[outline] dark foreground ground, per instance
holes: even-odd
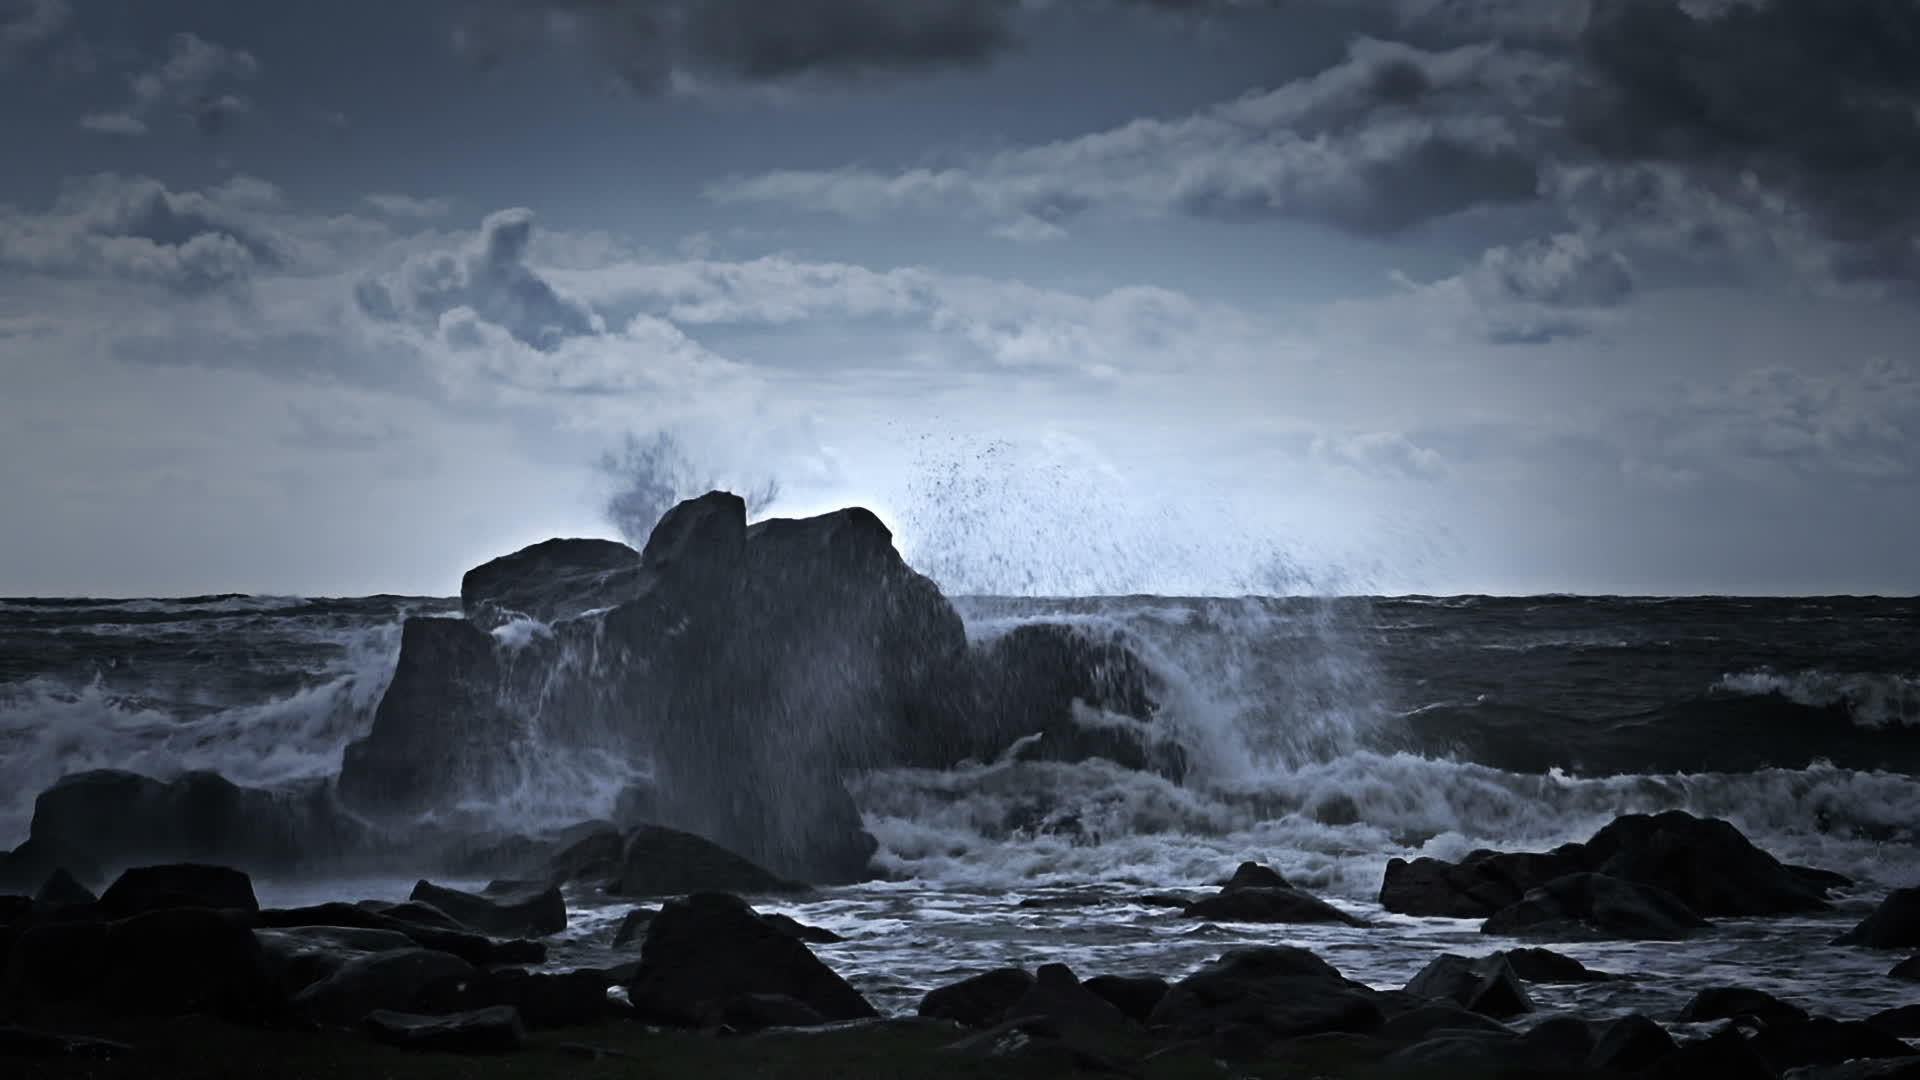
[[[945,1049],[966,1033],[948,1025],[884,1022],[824,1031],[773,1031],[738,1037],[653,1031],[629,1022],[531,1035],[525,1048],[511,1055],[457,1055],[394,1049],[348,1032],[294,1033],[243,1028],[207,1017],[194,1016],[65,1027],[64,1032],[117,1040],[134,1048],[111,1057],[4,1058],[4,1069],[21,1080],[152,1078],[188,1080],[400,1080],[507,1080],[511,1078],[586,1080],[801,1078],[1032,1078],[1066,1076],[1134,1076],[1143,1080],[1239,1077],[1345,1080],[1447,1080],[1616,1076],[1596,1070],[1505,1069],[1485,1064],[1449,1068],[1392,1066],[1355,1060],[1352,1051],[1305,1047],[1284,1059],[1229,1065],[1197,1052],[1150,1055],[1160,1044],[1144,1038],[1079,1042],[1081,1052],[1052,1048],[992,1056]]]

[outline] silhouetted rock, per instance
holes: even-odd
[[[1655,888],[1597,874],[1581,873],[1558,878],[1528,893],[1521,901],[1494,914],[1481,927],[1483,933],[1510,936],[1532,936],[1574,940],[1590,938],[1616,938],[1650,940],[1678,940],[1710,924],[1673,897]]]
[[[1184,910],[1185,916],[1210,920],[1273,923],[1338,923],[1354,927],[1365,926],[1365,922],[1297,888],[1240,886],[1226,889],[1215,895],[1195,901]]]
[[[1697,992],[1676,1018],[1684,1024],[1749,1016],[1768,1026],[1803,1024],[1810,1018],[1806,1010],[1781,1000],[1763,991],[1740,987],[1714,987]]]
[[[1098,995],[1111,1003],[1130,1019],[1143,1025],[1169,989],[1167,981],[1159,976],[1147,975],[1132,976],[1102,975],[1088,979],[1082,984],[1088,991]]]
[[[1514,1030],[1487,1015],[1444,1001],[1435,1001],[1389,1018],[1377,1033],[1378,1037],[1404,1044],[1420,1042],[1441,1031],[1463,1031],[1491,1033],[1511,1036],[1517,1034]]]
[[[332,926],[310,926],[284,929],[255,929],[254,935],[262,950],[267,968],[285,996],[290,998],[306,988],[330,976],[349,960],[366,954],[416,947],[416,941],[396,931]]]
[[[1175,747],[1155,745],[1151,723],[1165,688],[1121,636],[1096,634],[1082,627],[1041,623],[1021,625],[983,644],[972,657],[976,703],[971,724],[955,733],[962,740],[929,757],[925,752],[938,744],[922,744],[922,753],[910,757],[922,765],[949,766],[964,758],[990,760],[1017,740],[1037,733],[1038,739],[1023,745],[1019,755],[1024,759],[1078,761],[1097,756],[1133,769],[1152,769],[1177,778],[1185,768]],[[1115,724],[1087,725],[1075,721],[1075,704],[1134,721]]]
[[[1920,953],[1897,964],[1888,972],[1888,977],[1910,981],[1920,981]]]
[[[411,892],[410,899],[436,907],[466,927],[494,937],[541,937],[563,932],[568,924],[567,907],[559,889],[552,886],[533,895],[503,900],[490,899],[420,880]]]
[[[376,1041],[411,1050],[485,1054],[511,1052],[525,1045],[525,1030],[515,1009],[509,1006],[496,1006],[475,1011],[441,1016],[424,1016],[388,1010],[375,1010],[366,1015],[361,1025]]]
[[[1269,1042],[1328,1032],[1371,1033],[1386,1021],[1376,991],[1341,977],[1335,969],[1307,950],[1287,945],[1234,949],[1173,985],[1151,1014],[1148,1024],[1176,1039],[1216,1037],[1228,1029],[1246,1029],[1259,1041]]]
[[[753,1032],[775,1027],[810,1027],[823,1025],[829,1022],[816,1009],[785,994],[733,994],[710,1004],[704,1016],[706,1026],[722,1027],[738,1032]]]
[[[1775,1071],[1813,1065],[1832,1065],[1861,1058],[1904,1058],[1916,1053],[1903,1040],[1864,1021],[1843,1021],[1822,1017],[1815,1017],[1803,1022],[1764,1025],[1750,1040],[1750,1045]]]
[[[1736,1029],[1726,1028],[1708,1037],[1679,1046],[1655,1062],[1645,1073],[1650,1080],[1776,1080],[1779,1074]]]
[[[423,948],[452,954],[477,967],[505,964],[538,964],[546,961],[547,949],[542,942],[517,939],[495,941],[483,935],[447,928],[443,922],[424,923],[387,912],[409,913],[409,909],[434,910],[421,905],[379,905],[386,911],[337,902],[302,908],[261,910],[254,923],[258,927],[272,929],[331,926],[393,931],[402,934]]]
[[[1597,1043],[1593,1025],[1576,1016],[1555,1016],[1542,1021],[1527,1030],[1522,1037],[1536,1061],[1546,1068],[1571,1069],[1586,1062]]]
[[[1407,984],[1406,991],[1420,996],[1442,1000],[1498,1020],[1532,1011],[1532,1003],[1520,979],[1504,957],[1498,954],[1475,959],[1449,953],[1435,958]]]
[[[106,965],[92,997],[111,1011],[131,1015],[178,1015],[201,1012],[248,1022],[264,1022],[278,1017],[284,1004],[260,946],[245,918],[237,912],[187,907],[170,907],[149,911],[108,924],[105,942]]]
[[[618,896],[667,896],[706,891],[752,893],[804,891],[805,886],[785,879],[714,843],[691,833],[659,826],[644,825],[631,830],[626,836],[615,877],[607,884],[607,893]]]
[[[1866,1023],[1879,1031],[1904,1038],[1920,1038],[1920,1004],[1915,1004],[1887,1009],[1868,1017]]]
[[[694,1027],[702,1023],[705,1011],[724,999],[743,994],[783,994],[809,1006],[830,1021],[859,1019],[878,1015],[858,992],[814,956],[803,943],[762,919],[745,901],[729,894],[706,892],[668,901],[652,921],[643,945],[639,968],[627,984],[628,994],[643,1018]]]
[[[1611,1021],[1599,1029],[1587,1062],[1589,1066],[1610,1071],[1631,1073],[1644,1072],[1675,1053],[1678,1047],[1668,1032],[1652,1019],[1638,1014],[1631,1014]]]
[[[844,937],[830,930],[802,923],[787,915],[776,913],[769,913],[760,916],[766,923],[800,941],[812,944],[831,944],[845,942]]]
[[[1240,888],[1291,888],[1290,883],[1277,871],[1268,866],[1250,861],[1244,861],[1236,869],[1229,879],[1221,884],[1221,888],[1228,890]]]
[[[1397,858],[1388,861],[1379,900],[1387,910],[1402,914],[1464,918],[1485,918],[1518,902],[1529,891],[1553,879],[1586,868],[1571,844],[1551,853],[1503,853],[1485,850],[1472,852],[1457,864],[1423,856],[1410,862]]]
[[[1518,948],[1493,954],[1506,960],[1519,978],[1528,982],[1548,984],[1611,981],[1617,977],[1612,974],[1587,968],[1576,959],[1542,948]]]
[[[1036,970],[1034,985],[1005,1011],[1008,1019],[1040,1017],[1050,1021],[1064,1031],[1080,1028],[1100,1032],[1130,1029],[1134,1025],[1116,1005],[1085,988],[1068,966],[1051,962]]]
[[[612,943],[616,948],[642,940],[654,917],[658,914],[657,909],[637,907],[629,910],[623,917],[616,930]]]
[[[999,1023],[1006,1017],[1008,1008],[1025,996],[1035,985],[1035,975],[1021,968],[1001,968],[987,972],[926,992],[918,1008],[918,1016],[947,1019],[971,1028],[985,1028]]]
[[[411,1009],[422,990],[441,978],[452,977],[470,978],[478,974],[474,966],[451,954],[422,948],[407,948],[360,955],[348,960],[327,977],[296,994],[293,1003],[296,1009],[322,1023],[353,1024],[376,1010],[405,1011]]]
[[[1888,949],[1920,946],[1920,887],[1896,889],[1864,920],[1851,930],[1835,939],[1834,944]]]
[[[56,868],[34,894],[34,904],[50,908],[83,906],[97,903],[98,897],[63,868]]]
[[[197,907],[258,912],[259,906],[247,874],[229,867],[197,864],[171,864],[129,868],[103,892],[98,902],[101,911],[109,917],[122,917],[166,908]]]
[[[4,1003],[16,1016],[30,1019],[35,1009],[80,999],[91,994],[106,970],[108,961],[108,925],[102,920],[40,923],[18,930],[8,951],[4,980],[0,982],[0,1003]]]
[[[535,544],[475,567],[462,576],[460,599],[467,618],[487,630],[519,616],[549,624],[634,598],[644,583],[640,553],[624,544],[600,539],[555,539]]]
[[[606,993],[613,982],[608,972],[597,969],[582,969],[561,973],[531,973],[521,969],[505,968],[474,973],[436,977],[421,986],[412,1000],[412,1011],[430,1015],[468,1012],[501,1005],[515,1009],[529,1030],[548,1030],[601,1024],[615,1013]]]

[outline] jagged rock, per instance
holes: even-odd
[[[878,1016],[866,999],[814,956],[803,943],[762,919],[744,900],[730,894],[705,892],[667,902],[652,922],[643,945],[639,968],[626,985],[631,999],[644,1018],[697,1027],[714,1004],[740,994],[783,994],[806,1004],[831,1022]]]
[[[999,1023],[1006,1017],[1008,1008],[1028,994],[1035,985],[1035,976],[1024,969],[1011,967],[992,970],[927,992],[918,1008],[918,1016],[950,1020],[971,1028],[985,1028]]]
[[[1802,913],[1829,909],[1825,893],[1830,885],[1849,883],[1845,876],[1785,865],[1755,846],[1730,823],[1718,818],[1701,818],[1676,810],[1653,815],[1622,815],[1600,830],[1584,844],[1585,857],[1593,871],[1664,890],[1704,917],[1738,917]]]
[[[34,904],[50,908],[86,906],[96,903],[99,898],[63,867],[54,869],[34,895]]]
[[[807,886],[788,881],[726,849],[690,832],[645,824],[628,832],[620,857],[617,875],[607,884],[607,892],[616,896],[671,896],[703,891],[754,893],[803,891]]]
[[[471,1012],[440,1016],[424,1016],[389,1010],[375,1010],[366,1015],[362,1023],[366,1031],[378,1041],[405,1049],[459,1053],[502,1053],[517,1050],[525,1044],[525,1031],[518,1013],[511,1006],[496,1006]]]
[[[1895,889],[1868,917],[1852,929],[1834,940],[1836,945],[1854,945],[1886,949],[1920,947],[1920,887]]]
[[[1763,991],[1741,987],[1713,987],[1697,992],[1682,1010],[1677,1019],[1684,1024],[1749,1016],[1768,1026],[1787,1026],[1805,1023],[1809,1018],[1807,1011]]]
[[[1393,858],[1387,864],[1379,901],[1389,911],[1408,915],[1483,919],[1520,901],[1526,893],[1559,876],[1585,869],[1572,844],[1550,853],[1503,853],[1485,850],[1474,851],[1457,864],[1425,857],[1412,860]]]
[[[1449,1002],[1471,1011],[1498,1019],[1502,1019],[1531,1011],[1532,1003],[1519,977],[1503,956],[1497,954],[1475,959],[1449,953],[1435,958],[1406,985],[1408,993]]]
[[[450,977],[470,978],[478,974],[473,965],[455,955],[422,948],[404,948],[357,956],[340,965],[334,972],[298,993],[293,1000],[294,1007],[319,1022],[351,1025],[377,1010],[406,1011],[412,1008],[421,991],[438,980]]]
[[[1275,923],[1338,923],[1354,927],[1366,926],[1365,922],[1300,889],[1243,886],[1226,889],[1214,896],[1197,900],[1183,911],[1187,917],[1224,921]]]
[[[525,938],[548,936],[564,931],[569,923],[564,899],[558,887],[550,887],[533,895],[502,900],[496,900],[433,884],[421,879],[410,893],[410,899],[436,907],[466,927],[494,937]]]
[[[1617,977],[1611,974],[1587,968],[1576,959],[1542,948],[1519,948],[1491,954],[1504,958],[1522,980],[1535,983],[1576,983],[1610,981]]]
[[[1082,984],[1086,989],[1110,1002],[1125,1016],[1136,1023],[1145,1024],[1154,1009],[1166,995],[1170,987],[1165,979],[1152,975],[1133,976],[1101,975],[1087,980]]]
[[[100,910],[109,917],[121,917],[168,908],[197,907],[258,912],[259,906],[247,874],[229,867],[197,864],[170,864],[127,869],[107,888],[98,901]]]
[[[1581,873],[1558,878],[1530,892],[1519,902],[1490,916],[1481,928],[1483,933],[1511,936],[1537,936],[1576,940],[1596,937],[1647,940],[1676,940],[1688,936],[1693,930],[1710,925],[1679,900],[1655,888],[1597,874]]]
[[[1632,1073],[1645,1071],[1673,1054],[1677,1047],[1670,1034],[1656,1022],[1642,1015],[1632,1014],[1610,1021],[1599,1030],[1587,1062],[1590,1067],[1611,1071]]]
[[[467,619],[488,630],[518,615],[549,624],[633,598],[645,584],[640,553],[622,543],[597,539],[560,539],[556,538],[501,556],[468,571],[462,578],[460,596]]]

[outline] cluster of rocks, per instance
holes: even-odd
[[[1756,989],[1726,986],[1701,991],[1674,1017],[1629,1016],[1594,1021],[1558,1014],[1521,1028],[1514,1021],[1536,1011],[1529,985],[1615,979],[1544,948],[1517,948],[1478,957],[1441,954],[1398,989],[1382,990],[1346,977],[1314,952],[1288,945],[1233,949],[1182,978],[1106,972],[1084,980],[1063,964],[990,970],[925,993],[915,1019],[887,1019],[808,947],[840,938],[782,915],[762,915],[737,893],[788,884],[735,855],[671,830],[586,827],[545,856],[534,879],[494,882],[482,896],[421,881],[405,903],[327,903],[305,908],[261,909],[245,872],[209,864],[168,864],[128,869],[97,895],[64,869],[50,874],[35,896],[0,897],[0,1050],[12,1055],[133,1053],[108,1040],[36,1030],[44,1020],[209,1014],[248,1027],[351,1030],[394,1046],[475,1053],[511,1052],[535,1032],[627,1021],[652,1027],[730,1033],[910,1022],[947,1033],[938,1042],[950,1053],[1028,1059],[1069,1069],[1116,1070],[1149,1058],[1187,1054],[1236,1063],[1289,1060],[1406,1066],[1744,1078],[1898,1076],[1920,1066],[1906,1038],[1920,1036],[1920,1007],[1897,1008],[1854,1022],[1822,1017]],[[1681,849],[1683,838],[1714,838],[1724,851],[1716,863],[1700,851],[1679,892],[1712,910],[1757,907],[1765,881],[1741,898],[1723,888],[1730,867],[1780,872],[1771,903],[1811,903],[1780,882],[1827,880],[1732,848],[1723,823],[1668,816],[1619,819],[1577,852],[1561,848],[1551,859],[1595,859],[1619,873],[1573,872],[1641,887],[1662,863],[1647,852]],[[639,944],[638,960],[615,968],[543,973],[548,938],[569,926],[564,884],[591,881],[678,895],[657,908],[634,908],[615,941]],[[1139,898],[1181,908],[1188,917],[1241,921],[1365,923],[1295,887],[1270,867],[1246,862],[1212,896]],[[1892,949],[1920,945],[1920,889],[1898,890],[1836,944]],[[1662,1022],[1712,1027],[1704,1037],[1678,1042]],[[1919,955],[1896,966],[1889,977],[1920,980]],[[1557,892],[1535,885],[1506,909]],[[1461,868],[1504,864],[1485,855],[1459,864]],[[1487,891],[1487,873],[1464,879]]]
[[[1852,884],[1845,875],[1785,864],[1753,845],[1727,821],[1670,811],[1656,815],[1619,816],[1584,843],[1566,844],[1546,853],[1473,852],[1457,863],[1431,858],[1389,860],[1378,900],[1389,911],[1410,915],[1484,919],[1483,932],[1496,935],[1553,937],[1563,941],[1596,938],[1676,940],[1710,926],[1709,918],[1800,914],[1829,910],[1828,891]]]

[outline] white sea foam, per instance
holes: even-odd
[[[1752,695],[1776,694],[1810,707],[1846,706],[1856,725],[1872,728],[1920,726],[1920,675],[1867,672],[1835,672],[1816,669],[1785,673],[1762,669],[1726,674],[1715,685],[1716,691]]]

